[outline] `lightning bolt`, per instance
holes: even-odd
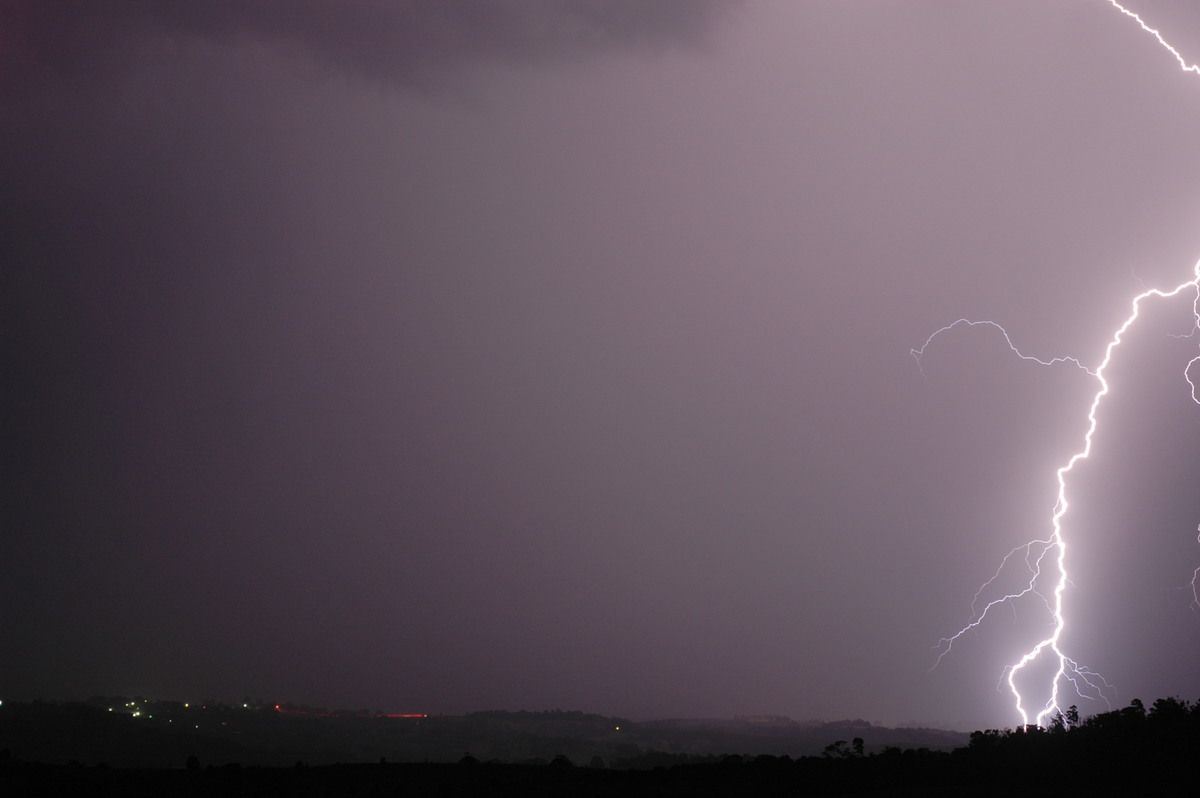
[[[1056,472],[1057,498],[1051,518],[1051,534],[1046,538],[1032,540],[1009,551],[991,577],[981,585],[972,601],[970,622],[952,635],[938,640],[935,669],[963,636],[979,628],[987,618],[1004,605],[1015,609],[1015,602],[1031,597],[1042,602],[1051,617],[1053,631],[1003,670],[1000,684],[1007,684],[1023,725],[1030,725],[1030,710],[1017,682],[1020,673],[1043,658],[1056,665],[1047,687],[1048,698],[1033,716],[1033,722],[1042,726],[1049,717],[1061,712],[1060,694],[1068,683],[1080,697],[1105,700],[1112,688],[1100,674],[1070,658],[1059,645],[1067,624],[1063,599],[1070,583],[1067,564],[1068,545],[1063,533],[1063,520],[1069,510],[1068,477],[1079,462],[1089,458],[1098,424],[1097,411],[1110,390],[1106,372],[1126,333],[1140,317],[1143,302],[1152,297],[1168,299],[1193,291],[1191,332],[1177,338],[1190,338],[1200,332],[1200,262],[1196,263],[1192,278],[1169,290],[1145,289],[1132,299],[1130,312],[1108,341],[1101,363],[1094,369],[1086,368],[1079,359],[1069,357],[1039,358],[1019,351],[1006,329],[996,322],[960,319],[933,332],[920,347],[909,350],[923,376],[922,359],[934,339],[960,326],[988,326],[1000,331],[1010,350],[1019,358],[1045,367],[1070,364],[1086,372],[1099,383],[1087,413],[1087,426],[1082,445]],[[1022,587],[981,604],[982,596],[1018,558],[1023,560],[1027,575]],[[1200,66],[1188,64],[1181,54],[1137,14],[1113,0],[1107,0],[1111,6],[1133,20],[1174,57],[1182,71],[1200,75]],[[1190,389],[1192,401],[1200,406],[1200,397],[1191,371],[1200,360],[1199,354],[1187,363],[1182,374]],[[1196,568],[1191,581],[1193,609],[1200,610],[1200,568]],[[1051,564],[1057,577],[1049,597],[1038,587]]]
[[[1082,446],[1056,473],[1058,491],[1051,521],[1051,533],[1048,538],[1032,540],[1010,550],[992,575],[974,595],[970,622],[950,636],[939,639],[935,669],[960,638],[976,629],[999,608],[1032,595],[1044,603],[1052,621],[1052,632],[1005,669],[1001,679],[1011,692],[1023,725],[1030,723],[1030,711],[1015,681],[1021,672],[1044,656],[1058,664],[1049,685],[1049,698],[1032,720],[1040,726],[1052,715],[1061,711],[1060,692],[1064,682],[1069,682],[1079,696],[1104,700],[1111,687],[1098,673],[1072,659],[1058,645],[1068,622],[1063,611],[1064,597],[1069,584],[1067,561],[1068,545],[1063,533],[1063,520],[1070,506],[1068,498],[1068,476],[1079,462],[1089,458],[1098,424],[1097,412],[1110,389],[1106,372],[1126,333],[1141,316],[1143,302],[1152,297],[1167,299],[1192,291],[1193,333],[1200,328],[1200,265],[1198,261],[1191,279],[1169,290],[1148,289],[1133,297],[1130,312],[1108,342],[1101,362],[1094,370],[1086,368],[1078,359],[1067,357],[1044,359],[1025,354],[1014,345],[1008,332],[996,322],[960,319],[934,332],[920,347],[909,350],[919,366],[928,347],[941,335],[960,326],[988,326],[997,329],[1003,336],[1011,351],[1021,359],[1043,366],[1070,364],[1088,373],[1098,384],[1087,413],[1087,426]],[[1028,577],[1021,588],[980,604],[983,593],[995,583],[1014,560],[1022,555]],[[1057,577],[1050,597],[1041,592],[1038,585],[1050,564],[1051,560]],[[1190,371],[1200,360],[1197,354],[1184,368],[1184,380],[1188,383],[1193,401],[1200,405]],[[1192,580],[1193,606],[1200,609],[1200,568],[1196,568]]]
[[[1139,15],[1123,6],[1115,0],[1108,0],[1109,4],[1123,14],[1132,19],[1147,33],[1155,37],[1159,44],[1171,54],[1177,62],[1182,71],[1200,75],[1200,65],[1188,64],[1179,51],[1166,41],[1158,30],[1149,26]]]

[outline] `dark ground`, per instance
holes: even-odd
[[[563,754],[546,763],[481,762],[469,755],[454,763],[391,763],[308,765],[298,762],[290,767],[247,766],[235,763],[204,766],[196,755],[174,768],[123,768],[103,765],[37,763],[4,750],[0,755],[0,794],[7,796],[244,796],[538,796],[547,795],[698,796],[812,796],[835,795],[887,796],[1114,795],[1196,795],[1195,753],[1200,745],[1200,703],[1160,698],[1147,709],[1138,700],[1125,708],[1081,720],[1071,714],[1047,728],[975,731],[966,746],[948,750],[887,748],[869,753],[859,741],[833,743],[819,756],[705,756],[659,752],[661,765],[634,758],[625,766],[578,766]],[[548,713],[505,713],[531,722]],[[591,722],[581,713],[556,713],[579,722]]]

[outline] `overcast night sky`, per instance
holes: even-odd
[[[1010,696],[995,689],[1003,668],[1050,626],[1044,609],[1028,603],[994,616],[933,669],[936,642],[970,619],[972,596],[1013,546],[1049,534],[1057,468],[1080,446],[1094,380],[1071,367],[1044,369],[1012,357],[994,328],[959,329],[934,341],[919,368],[908,351],[958,317],[997,320],[1029,354],[1075,356],[1094,368],[1137,291],[1188,281],[1200,252],[1200,80],[1105,0],[762,2],[596,0],[73,2],[2,0],[0,11],[0,300],[3,478],[0,542],[0,697],[257,698],[401,712],[573,709],[644,719],[764,713],[976,728],[1017,724]],[[1114,684],[1113,702],[1200,694],[1200,622],[1188,586],[1200,558],[1200,416],[1182,372],[1197,351],[1188,298],[1151,304],[1114,362],[1092,457],[1071,481],[1068,652]],[[1192,62],[1200,60],[1200,8],[1188,2],[1129,2]]]

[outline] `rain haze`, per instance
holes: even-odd
[[[245,696],[402,713],[571,708],[638,719],[768,714],[978,728],[1018,723],[1002,672],[1052,624],[1036,601],[998,611],[935,665],[938,641],[970,621],[972,597],[1014,546],[1049,533],[1058,468],[1080,446],[1096,381],[1081,371],[1018,360],[993,327],[958,328],[935,339],[918,365],[908,352],[955,318],[996,320],[1032,356],[1073,355],[1094,369],[1137,292],[1187,282],[1200,255],[1200,79],[1105,0],[833,2],[138,2],[9,2],[0,6],[0,147],[3,463],[0,569],[0,698]],[[1091,459],[1073,475],[1064,530],[1073,557],[1064,648],[1112,683],[1111,702],[1200,694],[1200,624],[1190,582],[1200,559],[1200,416],[1183,373],[1195,354],[1191,296],[1150,302],[1113,362]],[[1192,62],[1200,60],[1200,9],[1186,2],[1129,2]]]

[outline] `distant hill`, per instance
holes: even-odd
[[[600,764],[613,767],[651,767],[731,754],[799,757],[817,755],[836,742],[862,738],[867,753],[895,747],[947,750],[968,743],[965,733],[926,729],[889,729],[858,720],[829,723],[799,722],[779,716],[755,716],[730,719],[682,719],[641,722],[574,711],[527,712],[487,711],[458,716],[387,716],[379,713],[245,702],[240,705],[97,697],[85,702],[38,702],[0,705],[0,747],[25,762],[107,764],[113,767],[181,767],[192,755],[205,764],[288,766],[300,761],[310,765],[377,762],[457,762],[467,756],[482,762],[545,763],[562,756],[574,764]]]

